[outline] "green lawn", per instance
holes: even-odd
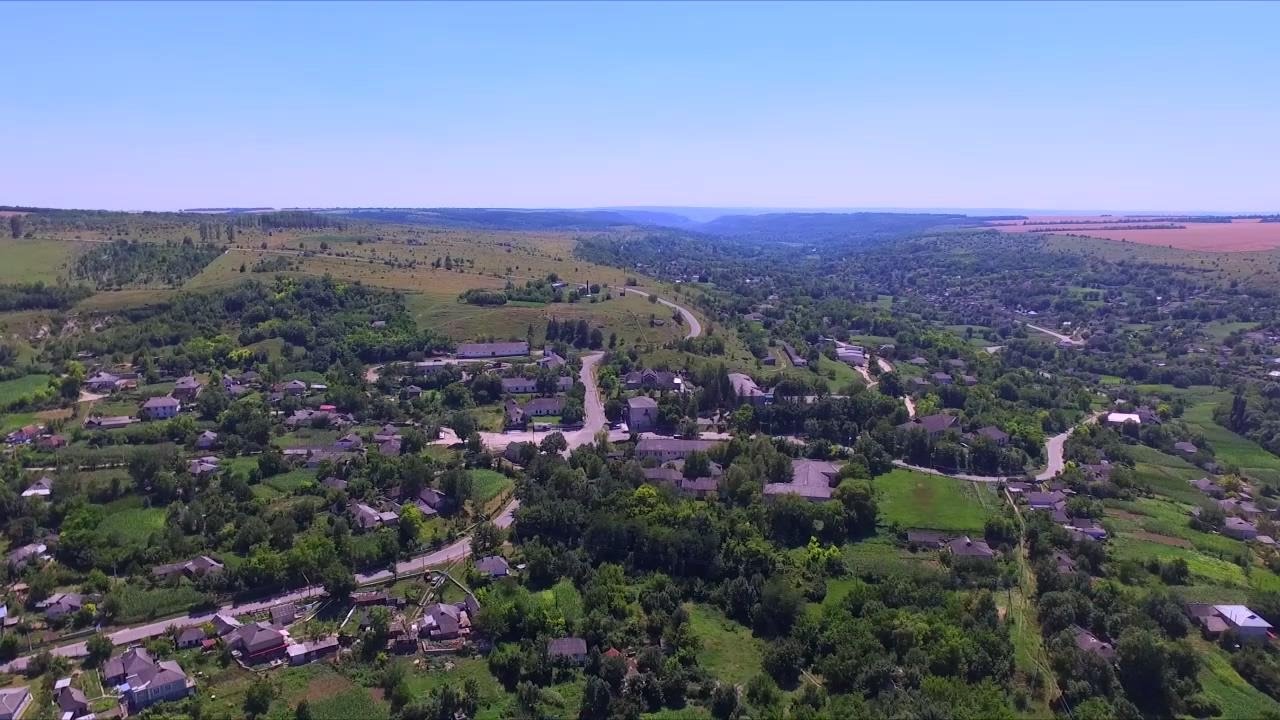
[[[52,376],[44,374],[33,374],[6,381],[0,381],[0,405],[5,405],[30,396],[36,391],[47,387]]]
[[[1248,474],[1273,484],[1280,484],[1280,458],[1272,454],[1256,443],[1217,424],[1213,418],[1213,411],[1220,402],[1227,399],[1227,392],[1216,393],[1209,399],[1190,405],[1183,418],[1190,424],[1198,428],[1212,445],[1218,460],[1235,465]]]
[[[692,633],[700,640],[699,663],[717,678],[723,681],[738,684],[744,683],[762,671],[763,642],[752,636],[750,630],[727,618],[716,608],[703,604],[693,604],[689,606]]]
[[[877,477],[874,481],[881,518],[887,523],[894,523],[903,528],[924,528],[960,532],[981,532],[998,499],[988,486],[896,467],[889,473]]]
[[[504,716],[511,703],[512,698],[489,671],[486,660],[478,657],[448,658],[453,665],[452,669],[444,669],[442,661],[430,661],[421,669],[410,674],[409,681],[415,697],[423,696],[435,689],[448,685],[460,687],[469,679],[475,680],[479,688],[479,696],[476,720],[498,720]]]
[[[1202,662],[1198,678],[1206,695],[1213,699],[1221,707],[1223,718],[1256,718],[1268,713],[1280,713],[1280,704],[1251,685],[1232,668],[1226,654],[1219,648],[1201,640],[1193,639]]]
[[[138,544],[147,542],[153,533],[164,529],[167,511],[163,508],[144,508],[142,498],[135,496],[128,496],[106,505],[107,512],[97,528],[98,535],[107,541]]]
[[[282,494],[289,494],[299,488],[306,482],[316,480],[315,471],[299,468],[282,474],[267,478],[264,483]]]
[[[487,469],[471,469],[470,474],[472,482],[472,500],[478,506],[482,506],[514,485],[513,481],[501,473]]]
[[[362,718],[362,720],[379,720],[390,717],[390,711],[385,703],[374,699],[366,688],[355,687],[334,695],[309,703],[313,720],[349,720],[353,718]]]

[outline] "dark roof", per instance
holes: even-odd
[[[949,536],[942,532],[933,530],[924,530],[910,529],[906,532],[907,542],[914,544],[935,545],[939,546],[948,540]]]
[[[522,341],[517,342],[471,343],[458,344],[457,349],[457,355],[474,355],[507,356],[527,355],[529,351],[529,343]]]
[[[1089,631],[1079,627],[1073,628],[1075,642],[1078,648],[1083,651],[1092,653],[1109,660],[1115,657],[1115,651],[1111,644],[1102,641]]]
[[[489,556],[476,561],[476,569],[481,572],[493,577],[505,576],[509,574],[510,570],[509,564],[505,558],[501,556]]]
[[[1008,440],[1010,436],[999,428],[994,426],[987,426],[976,431],[977,435],[987,438],[995,442],[1003,442]]]
[[[578,657],[586,655],[587,651],[586,641],[584,639],[575,637],[565,637],[549,640],[547,647],[548,655],[552,657]]]
[[[948,546],[953,554],[961,557],[994,558],[995,553],[984,540],[974,540],[967,536],[962,536],[949,542]]]
[[[564,398],[554,397],[549,398],[535,398],[530,400],[523,406],[522,410],[528,414],[533,414],[539,412],[559,413],[563,409],[565,402]]]

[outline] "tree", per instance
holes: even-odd
[[[243,707],[247,716],[253,718],[263,715],[268,712],[275,695],[275,690],[269,679],[265,677],[260,677],[250,685],[246,693]]]
[[[94,633],[86,642],[87,655],[85,661],[86,667],[96,667],[110,657],[114,646],[111,640],[105,635],[101,633]]]
[[[562,433],[557,431],[547,435],[543,439],[539,444],[539,451],[546,454],[558,454],[567,449],[568,445],[567,441]]]
[[[9,223],[10,225],[11,235],[13,239],[18,239],[23,236],[24,226],[24,219],[22,215],[18,214],[10,215]]]
[[[792,687],[798,679],[803,662],[803,649],[798,641],[787,638],[770,644],[766,647],[763,659],[763,668],[778,684],[784,687]]]
[[[500,547],[503,541],[503,531],[491,522],[481,522],[476,525],[472,532],[471,547],[473,555],[487,555]]]
[[[307,699],[303,698],[296,706],[294,716],[295,720],[313,720],[313,716]]]

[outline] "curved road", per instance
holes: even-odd
[[[1045,443],[1047,462],[1045,469],[1035,475],[1035,480],[1042,482],[1051,479],[1065,468],[1064,450],[1066,441],[1078,427],[1096,422],[1101,414],[1093,414],[1080,423],[1064,432],[1047,439]],[[982,476],[959,473],[948,473],[937,469],[914,465],[895,459],[893,465],[929,474],[944,476],[972,482],[987,483],[995,483],[1020,480],[1026,476]]]
[[[684,338],[689,339],[697,337],[702,334],[702,326],[696,316],[689,310],[672,302],[662,298],[658,298],[657,303],[676,310],[680,313],[688,329]],[[633,287],[626,287],[624,292],[638,294],[646,297],[650,297],[652,293],[646,291],[637,289]]]

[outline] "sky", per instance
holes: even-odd
[[[0,3],[3,33],[0,204],[137,210],[203,207],[484,207],[710,206],[816,208],[1014,208],[1249,212],[1280,210],[1279,3],[772,4],[766,3],[182,4]]]

